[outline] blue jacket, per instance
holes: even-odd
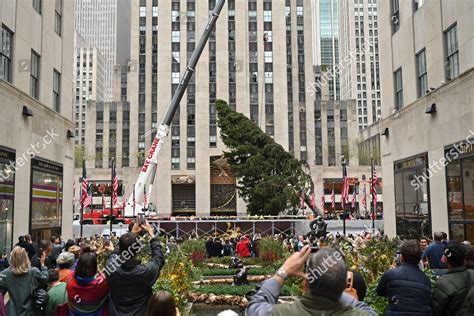
[[[380,296],[388,297],[389,305],[387,311],[387,315],[431,315],[431,284],[429,278],[419,269],[418,265],[404,263],[400,267],[386,271],[382,276],[376,290],[377,294]]]

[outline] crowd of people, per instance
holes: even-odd
[[[153,294],[153,288],[165,263],[165,255],[179,250],[179,241],[172,237],[162,246],[153,227],[146,221],[141,224],[137,222],[129,226],[129,232],[119,237],[111,236],[95,236],[64,241],[60,236],[34,243],[29,235],[21,236],[10,255],[0,259],[0,301],[0,315],[26,316],[33,315],[97,315],[161,315],[172,316],[179,315],[173,296],[163,290]],[[352,241],[373,238],[369,232],[356,236],[328,235],[325,240],[317,239],[310,235],[290,236],[276,235],[272,237],[293,253],[276,272],[274,276],[262,283],[258,291],[253,295],[246,312],[251,315],[376,315],[375,311],[365,303],[367,287],[361,274],[357,269],[349,270],[344,259],[344,254],[336,245],[319,247],[320,243],[345,238]],[[392,267],[382,275],[375,291],[379,296],[388,298],[387,315],[474,315],[474,246],[456,241],[448,241],[445,233],[435,232],[432,243],[427,237],[416,240],[406,240],[394,256]],[[208,257],[237,256],[242,258],[259,256],[259,243],[262,236],[242,235],[234,238],[208,238],[205,244]],[[278,304],[279,295],[287,279],[295,276],[304,277],[307,293],[292,304]],[[145,236],[150,239],[151,259],[143,264],[139,258]],[[98,268],[98,254],[109,252],[108,260],[101,273]],[[429,268],[437,277],[434,287],[423,268]],[[236,315],[229,311],[218,315]]]
[[[152,289],[158,278],[165,259],[159,239],[155,237],[154,228],[146,222],[141,225],[136,223],[130,227],[129,232],[119,237],[115,248],[113,239],[94,236],[88,239],[82,238],[65,242],[59,237],[55,237],[34,243],[29,235],[20,237],[10,255],[10,260],[5,259],[0,277],[0,291],[4,296],[0,297],[0,315],[18,316],[43,315],[70,315],[74,316],[85,315],[154,315],[180,315],[173,298],[168,292],[160,292],[153,294]],[[143,264],[138,258],[142,248],[141,238],[145,235],[150,237],[151,259]],[[111,252],[103,273],[98,271],[97,255],[105,251]]]

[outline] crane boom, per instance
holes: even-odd
[[[216,23],[220,13],[226,0],[217,0],[215,7],[211,12],[207,23],[199,41],[190,59],[185,72],[182,77],[178,86],[165,113],[163,120],[158,128],[157,133],[148,153],[145,157],[144,163],[134,187],[135,202],[132,195],[131,195],[125,208],[124,215],[131,216],[142,211],[143,208],[147,208],[148,205],[144,205],[144,193],[149,197],[152,191],[157,165],[157,160],[158,154],[165,140],[169,133],[171,123],[190,80],[195,71],[195,68],[211,34],[212,30]]]

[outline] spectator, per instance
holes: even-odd
[[[205,242],[206,252],[208,256],[208,258],[211,258],[213,255],[213,246],[214,242],[212,237],[208,237],[210,238]]]
[[[119,248],[120,254],[112,254],[106,266],[107,279],[111,287],[111,294],[110,311],[111,315],[136,315],[140,316],[145,314],[147,303],[152,293],[152,288],[159,276],[161,269],[165,262],[161,247],[159,240],[155,236],[152,226],[146,221],[144,225],[135,224],[131,232],[121,236],[119,240]],[[142,230],[146,231],[151,238],[150,242],[151,252],[151,260],[145,264],[141,264],[141,261],[137,257],[142,247],[138,237]],[[108,250],[113,252],[113,246],[109,245]]]
[[[466,269],[474,269],[474,246],[472,245],[468,245],[470,246],[466,246],[466,256],[465,265]]]
[[[65,246],[64,251],[68,252],[70,247],[71,247],[76,244],[75,243],[72,239],[70,239],[66,242]]]
[[[401,255],[400,260],[402,264],[398,267],[387,271],[383,274],[376,289],[376,293],[380,296],[388,297],[389,301],[389,305],[387,311],[387,315],[431,315],[431,284],[429,278],[420,270],[418,266],[420,259],[421,248],[417,240],[409,240],[404,242],[400,249]]]
[[[36,250],[32,242],[31,235],[28,234],[23,237],[20,236],[19,238],[19,242],[17,245],[23,248],[27,251],[28,256],[30,260],[31,262],[31,260],[36,253]]]
[[[7,315],[11,316],[36,315],[41,315],[41,312],[36,310],[33,306],[31,298],[32,290],[37,288],[46,286],[48,279],[48,271],[44,263],[45,261],[45,256],[40,257],[39,259],[41,270],[31,266],[28,254],[24,248],[16,246],[11,253],[11,266],[2,272],[0,274],[0,290],[4,295],[7,291],[9,295],[9,300],[7,304]]]
[[[360,301],[364,301],[366,295],[367,287],[364,279],[360,272],[359,272],[355,270],[350,270],[353,274],[353,287],[357,292],[358,300]]]
[[[331,248],[323,248],[314,254],[311,253],[311,248],[306,244],[301,251],[295,253],[287,259],[281,268],[277,270],[276,275],[264,282],[259,290],[252,298],[247,311],[249,316],[272,315],[355,315],[378,315],[363,302],[358,302],[349,295],[343,292],[346,286],[347,268],[342,255],[339,251]],[[287,278],[294,276],[306,276],[307,285],[310,292],[292,304],[277,304],[280,292]],[[307,268],[306,275],[299,271],[307,261]]]
[[[171,253],[175,252],[179,250],[179,246],[178,246],[174,237],[171,237],[168,242],[167,244],[167,248],[169,251]]]
[[[79,259],[74,274],[71,274],[66,285],[67,290],[69,313],[70,316],[80,316],[85,315],[104,316],[108,315],[108,307],[107,300],[109,292],[109,285],[103,274],[97,274],[97,258],[95,254],[91,253],[84,253]]]
[[[219,238],[215,238],[213,243],[212,250],[212,255],[215,257],[222,257],[223,246]]]
[[[62,252],[57,259],[58,268],[57,270],[59,274],[59,282],[66,282],[68,277],[73,270],[71,269],[75,261],[75,255],[69,252]]]
[[[233,252],[233,247],[228,238],[226,238],[223,247],[223,256],[233,256],[234,250]]]
[[[78,262],[81,252],[81,248],[78,246],[74,244],[75,245],[70,246],[68,252],[72,253],[74,255],[75,259],[73,264],[71,268],[71,270],[73,270],[74,271]]]
[[[151,296],[149,300],[145,316],[180,316],[179,310],[176,306],[175,299],[167,292],[163,291],[159,291]]]
[[[8,256],[4,253],[3,253],[0,260],[0,272],[4,270],[9,267]]]
[[[246,238],[246,236],[243,236],[237,244],[236,247],[236,254],[241,257],[250,257],[251,253],[250,252],[250,243],[249,239]]]
[[[448,264],[448,272],[438,280],[434,288],[432,297],[433,299],[433,307],[434,315],[458,315],[457,313],[464,315],[461,310],[469,291],[474,285],[474,270],[468,270],[464,267],[466,255],[466,247],[457,241],[450,241],[447,245],[445,252]]]
[[[443,239],[443,232],[434,232],[434,242],[426,248],[422,256],[423,261],[426,257],[428,261],[429,268],[432,269],[434,274],[441,275],[447,272],[445,269],[447,268],[443,258],[444,256],[444,249],[445,247],[442,241]]]
[[[301,250],[304,246],[304,236],[300,235],[298,238],[297,249],[297,251],[301,251]]]
[[[64,242],[61,241],[60,237],[56,237],[55,236],[51,237],[51,242],[52,246],[50,256],[49,254],[49,258],[54,267],[57,267],[57,265],[56,261],[60,253],[61,253],[65,246]]]
[[[51,244],[49,240],[41,240],[39,244],[38,251],[32,258],[31,261],[31,266],[40,269],[40,260],[39,260],[41,256],[45,256],[45,264],[48,269],[54,269],[54,266],[51,261],[49,255],[51,251]]]
[[[54,270],[49,270],[48,273],[49,278],[48,283],[48,302],[43,315],[46,316],[52,316],[58,307],[58,306],[67,302],[66,283],[59,281],[59,275],[58,271]]]

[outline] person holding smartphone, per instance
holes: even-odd
[[[152,294],[152,288],[158,278],[165,261],[161,245],[158,238],[155,237],[154,229],[144,217],[138,216],[136,221],[129,232],[121,236],[118,243],[119,253],[114,253],[110,256],[105,269],[106,278],[110,286],[110,301],[109,308],[110,315],[136,315],[140,316],[145,314],[148,301]],[[142,264],[138,256],[143,248],[143,244],[140,238],[142,232],[149,236],[152,255],[149,262]],[[105,248],[111,252],[115,250],[111,244]]]

